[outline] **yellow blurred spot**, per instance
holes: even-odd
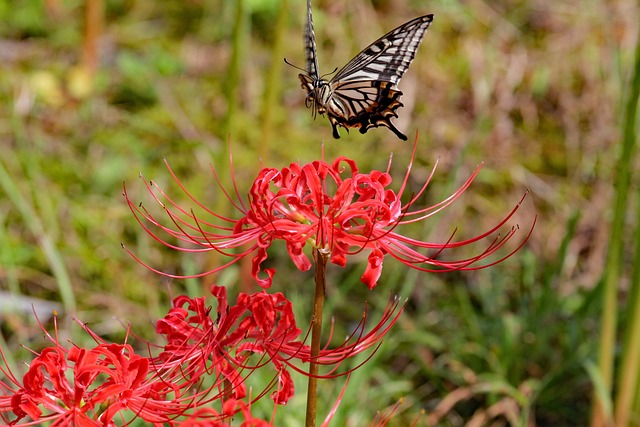
[[[74,99],[85,99],[93,93],[94,85],[94,75],[87,67],[81,66],[76,66],[69,70],[67,78],[67,85],[69,93]]]
[[[53,106],[61,106],[64,102],[64,94],[59,79],[52,73],[48,71],[36,71],[29,77],[29,85],[31,90],[35,95],[37,99]]]

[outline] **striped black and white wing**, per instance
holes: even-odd
[[[341,69],[336,74],[331,80],[331,83],[360,80],[371,80],[386,81],[396,86],[409,67],[424,36],[433,19],[433,15],[429,14],[411,20],[391,31],[374,42],[358,54]]]
[[[319,78],[317,57],[317,53],[314,30],[312,17],[311,0],[307,0],[307,24],[306,22],[304,37],[306,54],[307,70],[308,76],[313,80],[318,80]]]
[[[348,130],[356,127],[362,135],[372,128],[382,126],[387,127],[403,140],[407,140],[406,136],[396,128],[390,119],[398,117],[396,110],[403,105],[400,99],[402,92],[398,90],[393,83],[379,80],[364,80],[360,81],[347,81],[335,83],[327,111],[327,115],[333,129],[333,135],[336,139],[340,138],[337,126],[341,126]]]

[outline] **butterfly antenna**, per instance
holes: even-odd
[[[284,62],[288,65],[296,69],[301,71],[306,75],[308,75],[308,71],[291,63],[285,58],[284,57]]]
[[[328,76],[335,73],[337,71],[337,67],[335,68],[334,69],[334,70],[328,73],[326,73],[320,76],[320,79],[324,79],[325,76]]]

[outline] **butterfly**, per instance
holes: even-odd
[[[396,110],[403,105],[400,99],[402,93],[397,86],[413,59],[425,33],[433,20],[433,14],[421,16],[405,23],[378,39],[355,56],[329,80],[324,79],[318,72],[318,63],[310,0],[307,0],[307,21],[304,35],[307,67],[299,76],[302,86],[307,92],[306,107],[312,109],[313,119],[319,113],[327,116],[332,126],[334,138],[340,139],[338,125],[348,130],[355,127],[364,135],[370,128],[385,126],[402,140],[407,140],[406,136],[396,128],[390,120],[398,117]]]

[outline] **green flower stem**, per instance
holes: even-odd
[[[319,365],[315,361],[320,352],[322,327],[323,309],[326,291],[326,266],[328,261],[329,255],[327,251],[322,249],[315,249],[313,253],[316,265],[315,274],[315,290],[314,305],[312,321],[312,331],[311,358],[309,372],[307,401],[306,420],[305,427],[315,427],[316,423],[317,405],[317,377]]]

